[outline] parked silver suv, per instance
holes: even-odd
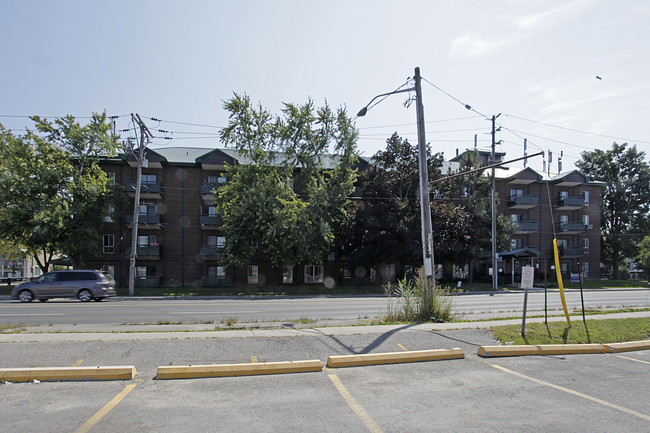
[[[35,299],[44,302],[52,298],[77,298],[83,302],[87,302],[91,300],[100,301],[105,298],[115,296],[115,281],[110,274],[102,271],[90,270],[73,270],[69,271],[55,271],[44,274],[30,281],[17,285],[12,292],[12,299],[17,299],[23,302],[30,302]]]

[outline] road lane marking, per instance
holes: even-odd
[[[261,313],[261,311],[255,311],[249,310],[251,311],[199,311],[177,312],[170,312],[167,314],[174,315],[182,315],[203,314],[233,314],[256,313]]]
[[[74,363],[73,366],[73,367],[77,367],[81,365],[84,361],[84,359],[80,359]]]
[[[404,346],[403,345],[398,343],[397,346],[403,350],[406,351],[408,351],[408,349]]]
[[[510,374],[533,382],[545,386],[594,402],[630,415],[632,415],[650,422],[650,416],[635,411],[585,394],[557,385],[519,373],[498,365],[486,362],[489,365],[495,368]]]
[[[66,314],[60,313],[25,313],[23,314],[0,314],[0,317],[15,316],[62,316]]]
[[[86,433],[100,421],[107,414],[130,393],[137,385],[139,381],[138,382],[127,385],[123,390],[101,409],[96,413],[78,429],[75,433]]]
[[[383,430],[379,426],[368,414],[363,408],[351,395],[344,386],[336,374],[329,369],[325,369],[328,371],[328,376],[341,395],[355,413],[364,423],[371,433],[383,433]]]
[[[624,356],[617,355],[617,357],[624,359],[633,361],[646,364],[650,364],[650,362],[633,358]]]

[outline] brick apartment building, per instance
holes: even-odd
[[[222,254],[226,238],[213,202],[214,196],[212,192],[227,181],[224,174],[226,165],[239,162],[234,149],[219,149],[171,147],[159,149],[145,149],[147,163],[142,172],[138,222],[136,287],[199,287],[296,284],[332,284],[380,282],[404,275],[407,266],[388,263],[364,271],[362,278],[351,276],[334,252],[322,263],[304,263],[277,268],[260,253],[249,263],[234,267],[224,266]],[[599,233],[601,184],[590,181],[576,171],[552,177],[542,175],[531,169],[518,170],[498,170],[497,193],[500,198],[499,211],[511,217],[519,225],[512,239],[512,250],[500,254],[505,283],[510,283],[509,275],[517,278],[522,265],[531,263],[541,268],[552,265],[552,240],[555,226],[560,250],[560,267],[566,275],[581,270],[586,278],[599,278],[600,237]],[[91,265],[112,272],[119,286],[127,286],[137,166],[137,162],[131,153],[101,160],[101,166],[113,181],[124,188],[128,200],[117,205],[114,218],[106,221],[101,241],[103,257]],[[487,275],[489,263],[485,260],[479,264],[479,274]],[[461,264],[454,268],[468,267]]]

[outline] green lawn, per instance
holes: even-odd
[[[572,317],[571,322],[571,327],[567,327],[566,322],[549,322],[548,326],[543,323],[531,323],[526,325],[525,337],[521,337],[521,325],[511,325],[494,327],[491,329],[496,339],[504,344],[527,345],[556,344],[578,344],[595,343],[600,344],[643,340],[650,339],[650,318],[609,319],[603,320],[586,320],[586,325],[580,318]]]

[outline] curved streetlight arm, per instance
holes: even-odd
[[[394,94],[409,92],[413,91],[416,89],[414,88],[407,88],[386,93],[380,94],[371,99],[369,103],[365,106],[357,113],[357,117],[361,117],[365,116],[368,110],[368,107],[377,99],[381,97],[388,96]]]

